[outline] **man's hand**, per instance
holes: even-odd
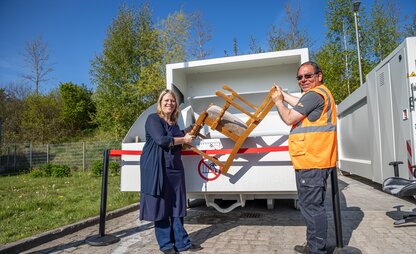
[[[278,102],[282,102],[284,101],[284,97],[282,89],[275,83],[274,86],[276,88],[275,92],[272,93],[272,99],[276,105]]]
[[[282,120],[288,125],[292,125],[298,122],[304,118],[305,116],[294,110],[288,108],[284,103],[284,101],[288,102],[292,106],[299,101],[299,99],[286,93],[275,83],[274,86],[275,90],[276,91],[272,93],[272,99],[274,102],[277,108],[277,110]]]

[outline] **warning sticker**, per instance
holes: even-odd
[[[222,144],[220,140],[221,139],[210,139],[208,140],[201,140],[197,147],[200,150],[218,150],[223,148]]]
[[[198,165],[198,172],[201,178],[207,181],[212,181],[217,179],[221,174],[221,167],[219,166],[213,162],[205,158],[202,158]]]

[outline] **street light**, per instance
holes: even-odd
[[[359,38],[357,20],[357,13],[359,9],[360,3],[360,1],[355,1],[353,4],[354,17],[355,21],[356,38],[357,44],[357,49],[358,59],[359,69],[360,81],[360,85],[364,84],[363,83],[362,75],[361,58],[360,53]]]

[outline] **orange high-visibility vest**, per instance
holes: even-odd
[[[313,91],[321,95],[324,99],[324,107],[321,115],[319,119],[311,123],[306,116],[303,120],[292,126],[289,136],[289,151],[294,169],[327,168],[335,167],[337,158],[337,144],[336,121],[336,105],[332,95],[328,88],[322,84],[308,91],[308,92]]]

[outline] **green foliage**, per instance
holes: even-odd
[[[66,165],[54,165],[52,169],[52,173],[51,176],[56,177],[67,177],[71,176],[71,169]]]
[[[30,176],[35,178],[40,177],[70,177],[71,175],[71,170],[69,166],[67,165],[60,165],[48,163],[46,163],[41,165],[39,166],[41,167],[32,169],[29,174]]]
[[[101,176],[102,172],[103,164],[102,160],[97,160],[95,161],[94,161],[90,168],[90,171],[93,176]]]
[[[97,160],[95,161],[94,161],[90,169],[92,175],[95,176],[101,176],[103,171],[103,161],[101,160]],[[110,162],[109,163],[109,175],[113,176],[120,175],[120,163],[118,162],[112,161]]]
[[[121,175],[120,174],[120,164],[119,162],[115,162],[113,161],[109,163],[109,171],[111,176]]]
[[[233,52],[236,57],[238,54],[238,44],[237,39],[235,36],[233,39]]]
[[[344,98],[348,96],[348,90],[352,91],[352,82],[348,80],[345,75],[345,71],[344,66],[345,66],[344,59],[336,54],[340,51],[340,44],[333,43],[329,43],[324,46],[317,55],[316,60],[319,64],[323,72],[324,84],[328,86],[332,93],[336,102],[337,103],[341,102]],[[348,89],[348,82],[351,82],[350,87]]]
[[[43,172],[44,172],[44,176],[47,176],[48,177],[52,175],[53,169],[55,165],[54,165],[50,163],[46,163],[41,165],[40,164],[39,170]]]
[[[95,121],[102,130],[110,132],[117,139],[123,137],[140,113],[150,105],[154,103],[155,99],[159,92],[164,86],[164,79],[162,73],[162,53],[159,41],[159,34],[151,20],[151,12],[147,3],[141,7],[139,13],[133,8],[129,9],[126,5],[122,5],[116,18],[110,27],[107,33],[107,37],[104,43],[103,53],[95,58],[92,62],[91,73],[94,82],[97,86],[96,93],[93,98],[96,103],[97,111]]]
[[[326,36],[327,40],[315,55],[315,59],[320,65],[324,73],[325,83],[331,90],[337,103],[341,102],[347,96],[360,86],[359,73],[359,68],[357,54],[357,47],[355,29],[354,13],[352,8],[351,1],[347,0],[328,0],[327,10],[325,14],[328,31]],[[397,21],[392,5],[387,8],[378,2],[375,2],[370,16],[368,16],[364,5],[362,4],[357,15],[363,82],[365,82],[365,75],[383,58],[387,56],[397,45]],[[386,14],[386,10],[391,12]]]
[[[31,177],[35,178],[42,177],[46,177],[45,172],[39,169],[38,169],[34,168],[36,169],[31,170],[29,174]]]
[[[398,23],[399,17],[398,7],[394,5],[392,1],[384,1],[376,0],[373,5],[371,11],[371,20],[369,23],[369,31],[368,35],[369,47],[369,51],[373,53],[369,56],[374,66],[376,65],[389,55],[400,43],[401,35]]]
[[[32,95],[27,98],[26,102],[26,106],[21,115],[21,128],[23,140],[32,142],[47,143],[59,142],[61,140],[65,137],[65,131],[64,124],[60,118],[62,107],[62,103],[57,92],[53,91],[46,95]]]
[[[411,37],[416,36],[416,14],[414,14],[411,19],[411,21],[410,23],[405,25],[404,37]]]
[[[163,50],[163,55],[165,56],[164,63],[168,64],[170,63],[181,62],[187,60],[188,56],[186,48],[190,38],[190,28],[192,25],[192,17],[188,15],[182,10],[169,15],[166,20],[162,20],[160,29],[161,33],[160,37]]]
[[[92,91],[88,90],[84,85],[79,86],[70,82],[66,83],[61,83],[59,87],[59,91],[62,102],[62,106],[61,117],[68,131],[73,134],[94,127],[92,123],[92,117],[96,112],[95,105],[92,100]]]
[[[286,35],[283,29],[279,28],[278,29],[276,25],[272,25],[272,26],[269,32],[268,33],[268,38],[269,50],[272,51],[276,51],[285,50],[289,49],[289,46],[286,40]]]
[[[2,124],[1,136],[2,142],[7,143],[14,143],[22,141],[22,130],[20,125],[22,112],[25,107],[25,99],[31,92],[30,88],[26,85],[22,83],[9,83],[6,87],[0,90],[0,116]]]
[[[326,24],[329,28],[326,36],[327,41],[315,55],[315,59],[322,68],[324,75],[324,83],[329,87],[333,94],[336,103],[340,102],[357,88],[360,84],[359,78],[355,30],[354,16],[351,1],[347,0],[330,0],[328,3],[325,15],[326,20]],[[360,13],[364,13],[364,9],[361,5]],[[362,54],[366,50],[361,50]]]

